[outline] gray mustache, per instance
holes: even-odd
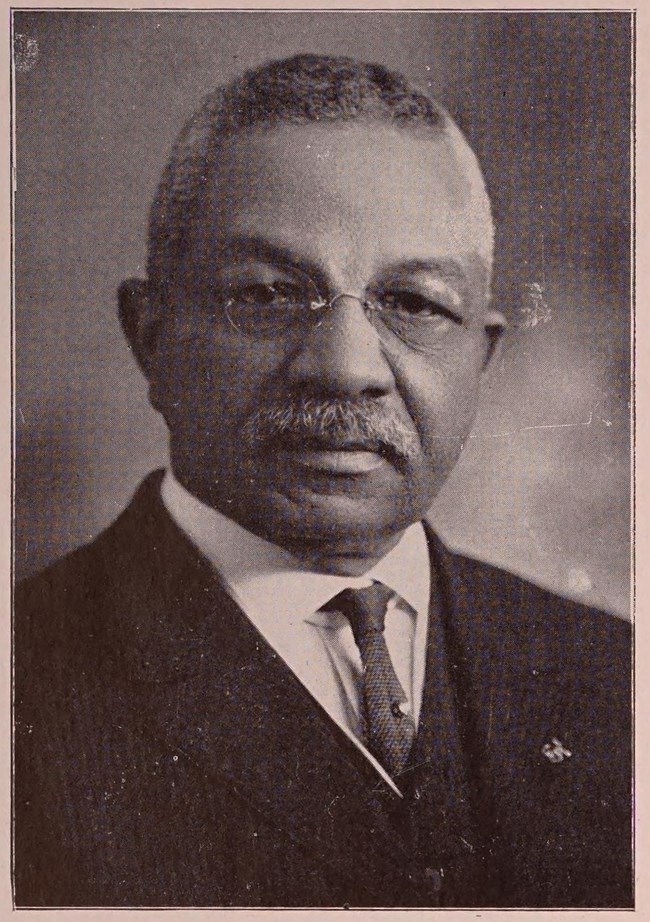
[[[382,451],[388,456],[404,460],[411,458],[419,447],[419,438],[415,430],[404,425],[397,415],[386,410],[372,400],[348,401],[311,398],[295,402],[271,404],[256,411],[248,418],[243,427],[242,436],[245,445],[251,450],[259,450],[264,443],[277,439],[298,440],[317,440],[366,444]]]

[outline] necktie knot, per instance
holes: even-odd
[[[345,589],[324,606],[324,610],[333,610],[342,613],[350,623],[356,643],[360,645],[361,640],[374,633],[383,633],[388,602],[393,595],[393,590],[379,582],[374,582],[371,586],[361,589]]]

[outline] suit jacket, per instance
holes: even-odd
[[[510,574],[450,552],[430,533],[433,587],[424,697],[419,731],[399,798],[305,689],[228,596],[214,570],[170,519],[159,498],[160,472],[147,479],[128,508],[104,534],[17,589],[14,623],[15,737],[15,901],[18,906],[623,907],[632,906],[630,792],[630,654],[628,626],[620,620],[557,597]]]

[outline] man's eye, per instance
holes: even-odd
[[[285,308],[296,304],[300,299],[300,294],[289,284],[279,282],[273,284],[253,283],[227,289],[224,293],[224,300],[229,304],[247,308]]]
[[[381,302],[384,309],[389,310],[405,317],[425,319],[430,318],[444,317],[459,322],[458,316],[446,306],[430,298],[408,291],[386,292],[381,298]]]
[[[257,281],[247,285],[239,285],[230,287],[224,292],[225,298],[229,303],[253,307],[267,307],[280,306],[286,302],[288,293],[283,286],[278,284],[267,285]]]

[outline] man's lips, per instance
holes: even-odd
[[[385,448],[376,441],[350,441],[331,439],[282,439],[276,440],[274,448],[284,455],[289,454],[292,461],[312,470],[341,475],[349,475],[369,473],[387,464],[389,460]]]
[[[348,475],[369,473],[388,463],[381,454],[365,450],[351,450],[345,449],[324,451],[304,450],[296,454],[296,460],[305,467],[318,471],[341,475]]]

